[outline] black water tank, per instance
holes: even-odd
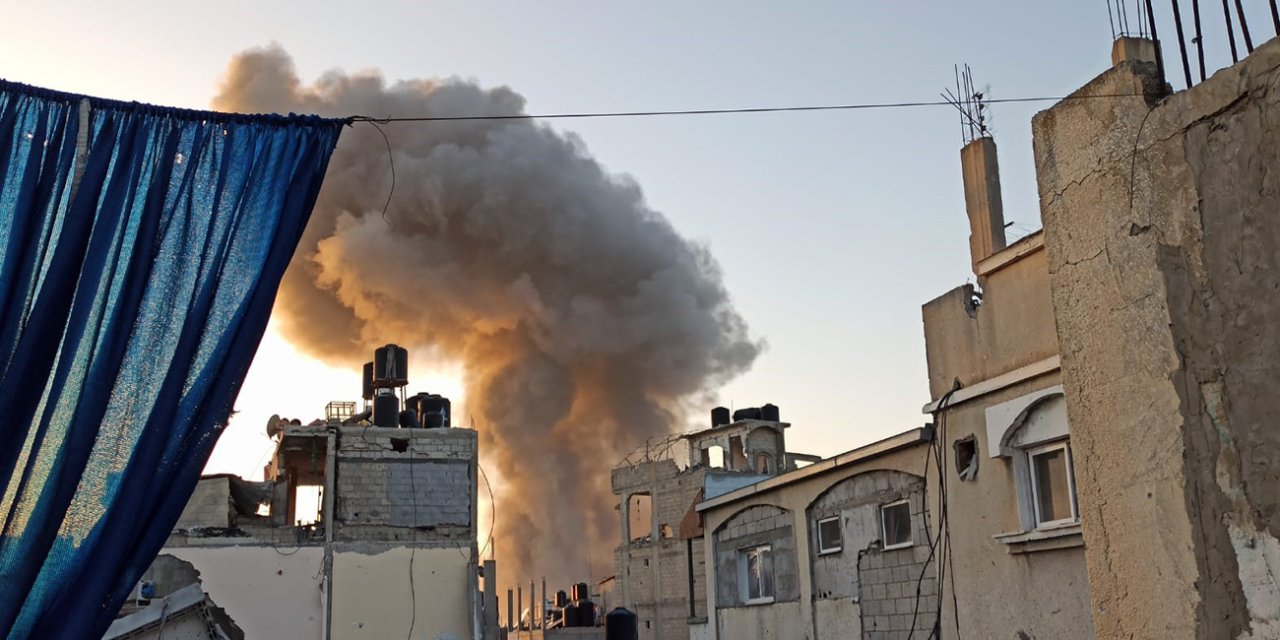
[[[419,421],[418,414],[411,410],[407,409],[399,413],[399,426],[403,428],[421,428],[421,425]]]
[[[565,627],[577,627],[581,626],[580,621],[580,606],[576,603],[569,603],[563,609],[563,618]]]
[[[761,420],[761,408],[752,407],[750,408],[745,408],[734,411],[732,416],[734,423],[743,420]]]
[[[554,607],[561,608],[567,605],[568,601],[568,597],[567,593],[563,590],[559,590],[555,593],[554,600]]]
[[[728,424],[731,422],[731,418],[730,409],[719,406],[712,409],[711,414],[711,423],[712,427],[716,427]]]
[[[572,600],[579,602],[589,599],[588,586],[586,583],[578,583],[572,586]]]
[[[780,412],[778,406],[771,404],[766,404],[760,409],[761,413],[761,419],[767,421],[780,422]]]
[[[594,627],[596,624],[596,612],[595,603],[589,600],[584,600],[578,604],[578,627]]]
[[[374,426],[391,428],[397,428],[399,421],[399,400],[395,395],[389,393],[375,396],[373,404],[373,421]]]
[[[400,387],[407,384],[407,365],[408,359],[407,350],[394,344],[389,344],[375,350],[374,367],[374,386],[381,388]]]
[[[373,379],[374,362],[368,362],[363,365],[363,375],[362,398],[366,400],[372,400],[374,392]]]
[[[618,607],[608,613],[605,617],[605,640],[638,640],[638,616],[633,612],[622,607]]]
[[[451,424],[451,403],[449,399],[438,395],[429,395],[424,398],[420,397],[419,408],[422,424],[427,428],[449,428]]]

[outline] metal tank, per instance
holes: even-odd
[[[719,406],[712,409],[711,414],[711,423],[712,427],[716,427],[729,424],[731,423],[731,415],[729,409],[721,406]]]
[[[399,415],[400,411],[399,400],[393,393],[382,393],[374,397],[373,408],[373,425],[378,427],[395,428],[399,425]]]
[[[389,344],[375,350],[374,367],[374,386],[380,388],[388,388],[401,387],[407,384],[408,355],[406,349],[394,344]]]

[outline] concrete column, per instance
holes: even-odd
[[[484,640],[498,640],[499,623],[496,566],[496,562],[492,559],[484,561]]]
[[[961,149],[961,160],[966,208],[970,224],[970,242],[972,262],[975,268],[980,261],[1005,248],[1004,222],[996,143],[989,137],[981,137]]]
[[[1280,94],[1272,89],[1280,62],[1280,41],[1273,40],[1233,67],[1188,90],[1166,98],[1154,64],[1126,61],[1089,83],[1074,96],[1138,94],[1131,98],[1069,99],[1036,116],[1033,131],[1052,298],[1059,341],[1095,627],[1098,638],[1277,638],[1280,634],[1280,482],[1275,470],[1280,454],[1279,414],[1280,342],[1273,320],[1280,311],[1280,280],[1275,247],[1280,246],[1280,197],[1274,168],[1280,165]]]
[[[1132,61],[1150,63],[1156,63],[1156,46],[1154,41],[1150,39],[1122,36],[1114,41],[1111,55],[1113,68],[1126,61]]]

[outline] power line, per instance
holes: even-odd
[[[871,103],[761,107],[672,110],[597,112],[574,112],[535,114],[431,116],[386,117],[382,118],[362,115],[350,116],[349,121],[374,123],[472,121],[574,119],[673,116],[714,115],[765,113],[869,110],[933,107],[953,107],[953,103],[943,100],[931,101]],[[1140,97],[1137,93],[1091,95],[1027,97],[984,99],[985,104],[1000,104],[1027,103],[1109,98]]]

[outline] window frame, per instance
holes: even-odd
[[[1074,463],[1069,438],[1055,441],[1031,446],[1024,449],[1030,488],[1029,496],[1032,508],[1032,517],[1035,530],[1052,529],[1079,523],[1079,509],[1074,476]],[[1040,488],[1035,465],[1035,457],[1059,450],[1064,452],[1070,513],[1069,517],[1048,521],[1042,521],[1040,502]]]
[[[843,533],[840,515],[834,515],[819,518],[814,522],[817,551],[818,556],[829,555],[839,553],[843,551]],[[837,537],[834,546],[824,546],[824,541],[822,533],[822,524],[834,521],[836,524]]]
[[[739,599],[745,605],[754,605],[769,604],[775,602],[776,590],[773,562],[773,545],[769,543],[764,543],[738,549],[739,569]],[[766,566],[765,559],[767,563],[769,594],[764,594],[764,583],[763,578],[757,586],[761,595],[754,597],[750,596],[753,579],[749,569],[751,555],[757,556],[762,567]],[[765,575],[762,569],[761,576]]]
[[[881,530],[881,536],[882,550],[886,551],[909,548],[914,546],[913,523],[909,498],[902,499],[880,505],[879,510]],[[907,533],[907,541],[893,544],[888,544],[888,540],[885,513],[886,509],[896,507],[906,505],[907,509],[907,520],[908,524]]]

